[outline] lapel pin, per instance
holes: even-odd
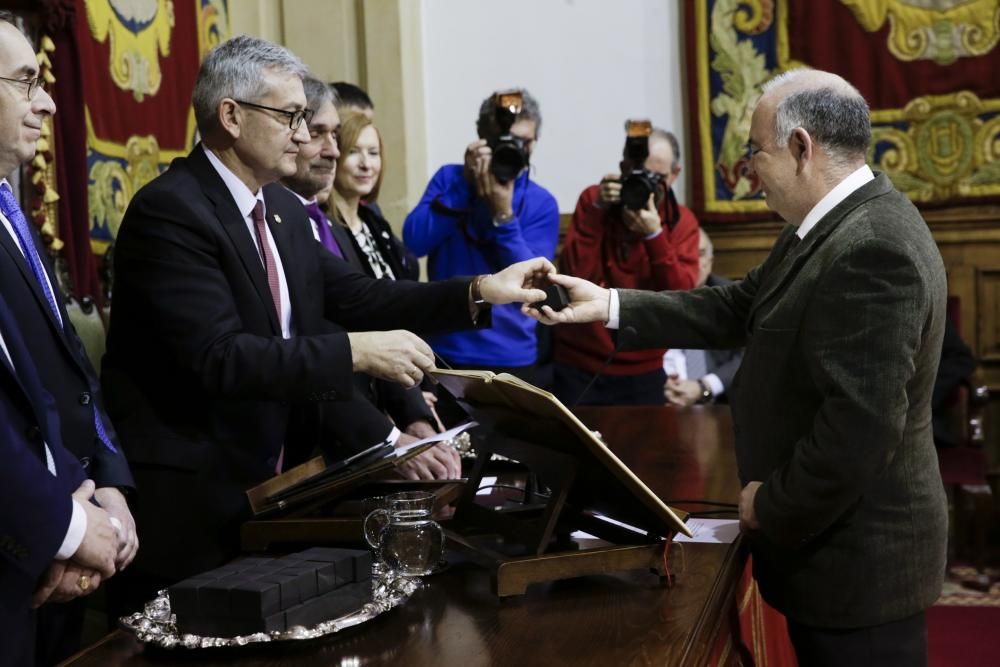
[[[282,220],[280,216],[276,214],[274,214],[273,217],[274,221],[279,224],[282,223]]]

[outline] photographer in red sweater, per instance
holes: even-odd
[[[671,133],[651,126],[648,121],[629,121],[620,174],[607,174],[598,185],[590,186],[580,195],[560,258],[560,271],[611,288],[631,288],[651,290],[683,290],[693,288],[697,280],[699,225],[691,211],[677,203],[671,188],[680,172],[678,139]],[[665,377],[662,364],[664,348],[618,353],[581,399],[581,393],[615,349],[610,330],[602,322],[554,327],[555,343],[554,392],[565,404],[598,405],[662,405]]]

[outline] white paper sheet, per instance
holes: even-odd
[[[394,451],[397,457],[402,455],[414,448],[428,443],[437,442],[448,440],[453,438],[459,434],[479,424],[475,421],[469,421],[446,431],[398,448]]]
[[[686,524],[693,534],[693,538],[682,534],[677,534],[674,538],[674,542],[711,543],[724,544],[733,542],[739,533],[739,521],[734,519],[717,519],[691,518]]]

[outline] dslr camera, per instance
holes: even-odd
[[[623,205],[631,210],[640,210],[646,208],[649,196],[657,191],[663,179],[662,175],[646,169],[644,165],[649,155],[649,137],[654,129],[650,120],[627,120],[625,124],[626,136],[620,197]]]
[[[511,134],[510,130],[522,108],[523,98],[520,91],[510,91],[495,93],[495,120],[499,133],[489,138],[487,142],[492,151],[490,169],[497,181],[504,184],[514,180],[517,176],[528,164],[529,157],[522,139]]]

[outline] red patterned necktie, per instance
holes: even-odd
[[[262,201],[258,199],[252,212],[259,249],[266,272],[268,285],[270,290],[274,307],[280,324],[281,318],[281,304],[280,283],[276,265],[270,245],[267,241],[267,234]]]

